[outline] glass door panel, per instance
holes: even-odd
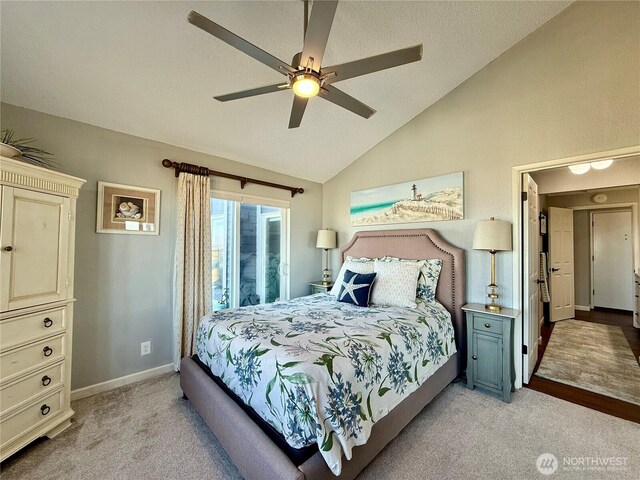
[[[214,310],[223,308],[270,303],[286,297],[283,271],[286,234],[283,219],[284,209],[261,205],[257,205],[213,198],[211,202],[212,228],[212,277]]]

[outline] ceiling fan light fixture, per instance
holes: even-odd
[[[587,173],[590,169],[591,167],[589,163],[582,163],[584,164],[569,165],[569,167],[570,171],[574,174],[581,175]]]
[[[309,98],[315,96],[319,93],[320,89],[320,80],[313,75],[307,74],[300,74],[293,77],[292,87],[294,94],[300,97]]]

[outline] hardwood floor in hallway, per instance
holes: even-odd
[[[539,346],[538,360],[532,377],[526,387],[574,403],[606,413],[617,417],[640,423],[640,407],[636,405],[576,387],[538,377],[535,373],[539,366],[553,331],[554,323],[542,325],[541,333],[542,339]],[[632,326],[632,313],[616,310],[599,308],[591,311],[575,311],[575,319],[583,321],[621,327],[623,332],[637,361],[640,355],[640,330]]]

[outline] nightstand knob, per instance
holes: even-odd
[[[473,360],[477,360],[477,356],[473,355],[472,358]]]
[[[484,325],[486,328],[490,328],[491,325],[489,323],[485,323]]]

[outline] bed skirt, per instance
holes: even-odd
[[[273,479],[288,480],[353,480],[394,437],[441,391],[459,375],[457,352],[422,385],[405,399],[387,415],[378,421],[373,428],[367,444],[353,448],[352,460],[343,460],[341,476],[333,475],[319,452],[297,467],[292,462],[261,429],[207,374],[193,359],[186,357],[182,359],[180,373],[180,382],[182,390],[219,441],[240,472],[246,480],[269,480]]]

